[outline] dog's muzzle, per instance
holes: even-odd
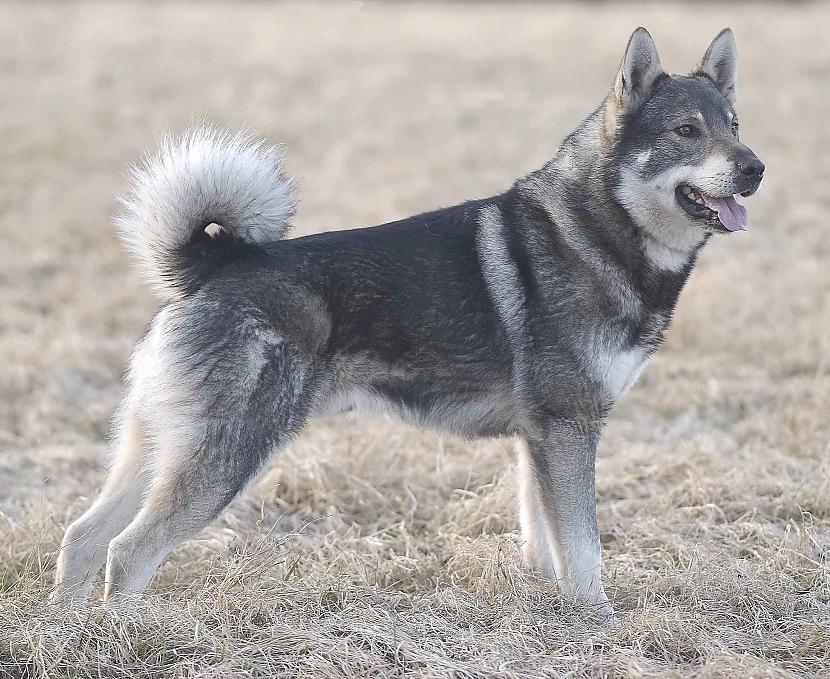
[[[746,149],[735,160],[736,167],[740,175],[739,181],[740,195],[746,197],[753,195],[758,189],[763,178],[765,167],[764,163],[750,150]]]

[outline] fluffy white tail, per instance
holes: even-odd
[[[209,125],[198,125],[178,137],[164,136],[157,152],[146,157],[129,171],[130,189],[128,195],[120,200],[124,210],[115,220],[117,230],[125,246],[136,260],[146,282],[164,299],[169,301],[184,296],[192,286],[195,277],[204,273],[202,265],[199,272],[188,270],[191,264],[188,248],[196,238],[205,239],[204,228],[212,223],[221,226],[225,236],[250,243],[260,243],[281,239],[290,227],[288,221],[295,212],[294,181],[284,174],[280,151],[243,132],[232,134]]]

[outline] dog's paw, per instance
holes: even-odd
[[[80,587],[74,587],[61,584],[55,586],[50,593],[48,597],[48,601],[50,605],[66,608],[76,608],[85,604],[87,600],[86,592]]]
[[[601,617],[601,623],[603,627],[609,630],[616,630],[622,628],[623,626],[622,622],[611,611],[611,614],[605,617]]]

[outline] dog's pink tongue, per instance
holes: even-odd
[[[702,193],[701,196],[705,204],[711,209],[716,211],[719,219],[725,228],[730,231],[747,230],[747,211],[745,207],[737,202],[733,196],[725,198],[715,198]]]

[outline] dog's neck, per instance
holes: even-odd
[[[618,165],[611,160],[614,155],[614,123],[608,119],[615,114],[605,103],[584,120],[578,128],[565,139],[552,160],[517,183],[519,190],[528,194],[543,207],[557,227],[582,231],[590,240],[601,242],[604,247],[617,254],[623,268],[649,268],[658,271],[673,274],[690,271],[702,246],[710,235],[690,231],[684,234],[673,233],[655,224],[641,224],[621,203],[616,190],[620,180]]]
[[[542,209],[550,226],[589,267],[602,270],[606,279],[609,271],[619,271],[622,277],[614,287],[619,291],[624,288],[638,297],[645,307],[670,316],[706,238],[687,244],[666,243],[654,236],[654,231],[641,227],[623,206],[615,194],[616,178],[613,163],[608,162],[613,150],[613,140],[609,140],[605,108],[601,107],[590,116],[565,140],[552,160],[543,167],[517,182],[516,187],[519,194]]]

